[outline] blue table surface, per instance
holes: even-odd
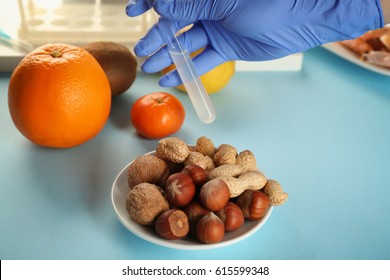
[[[157,85],[158,76],[139,73],[133,86],[124,94],[114,99],[110,117],[104,129],[96,138],[80,146],[70,149],[50,149],[38,147],[27,140],[17,131],[11,120],[7,105],[7,91],[10,73],[0,73],[0,259],[271,259],[299,259],[390,259],[390,77],[374,73],[348,62],[320,47],[305,53],[302,72],[237,72],[227,87],[211,97],[218,115],[214,123],[207,125],[197,119],[186,95],[173,89],[162,89]],[[192,144],[200,136],[205,135],[217,144],[228,143],[236,146],[238,150],[250,149],[256,155],[259,167],[268,177],[279,180],[290,195],[287,203],[276,208],[263,228],[245,240],[229,246],[205,251],[188,251],[165,248],[140,239],[120,224],[112,207],[110,194],[113,181],[124,166],[136,157],[155,148],[157,140],[148,140],[137,136],[129,120],[129,111],[132,104],[141,95],[161,89],[175,94],[186,107],[187,115],[182,129],[175,135]]]

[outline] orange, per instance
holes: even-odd
[[[41,146],[55,148],[67,148],[79,145],[95,137],[103,128],[108,118],[111,105],[111,95],[109,82],[103,70],[94,57],[85,50],[78,47],[64,44],[47,44],[36,49],[24,57],[15,69],[10,79],[8,94],[8,102],[10,114],[17,129],[30,141]]]
[[[200,79],[204,86],[207,93],[210,94],[216,93],[223,89],[228,84],[230,80],[233,76],[235,72],[235,61],[228,61],[219,65],[212,69],[208,72],[200,76]],[[165,74],[172,70],[176,68],[174,65],[171,65],[161,71],[162,74]],[[176,88],[184,92],[186,92],[184,85],[180,85],[176,87]],[[191,54],[191,57],[198,55],[202,50],[202,49]]]
[[[154,92],[145,95],[136,100],[136,101],[131,108],[130,117],[131,115],[131,121],[136,131],[145,138],[154,139],[162,138],[178,131],[181,127],[185,118],[185,110],[181,102],[174,96],[165,92]]]

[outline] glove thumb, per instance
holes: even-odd
[[[221,20],[233,10],[236,5],[238,0],[216,0],[212,1],[208,0],[154,0],[153,5],[154,9],[164,18],[169,20],[178,21],[191,22],[195,22],[201,20]]]

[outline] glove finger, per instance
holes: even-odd
[[[200,76],[226,61],[226,60],[219,55],[215,50],[207,48],[193,59],[194,65],[198,75]],[[181,78],[176,70],[173,70],[160,78],[159,85],[163,87],[174,87],[182,84]]]
[[[160,48],[164,43],[159,32],[157,24],[154,24],[149,30],[144,37],[139,40],[136,44],[134,48],[134,52],[138,57],[148,56],[152,54]]]
[[[211,48],[206,48],[205,50],[198,55],[193,59],[194,63],[199,75],[202,75],[208,72],[224,62],[226,62],[226,59],[221,56],[218,52]]]
[[[147,59],[145,60],[141,66],[141,70],[146,73],[155,73],[160,71],[169,66],[173,63],[166,47],[165,47],[160,48],[160,49]]]
[[[207,46],[208,39],[202,26],[200,25],[194,25],[190,30],[186,32],[179,36],[179,40],[183,48],[187,50],[192,53],[198,50]],[[143,63],[141,67],[142,71],[149,73],[154,73],[160,71],[166,67],[167,67],[173,63],[168,51],[168,47],[163,47],[156,52]]]
[[[191,22],[195,22],[199,20],[221,20],[233,10],[236,5],[237,0],[215,0],[213,1],[205,0],[155,0],[153,4],[154,9],[161,15],[165,18],[172,20],[184,21]]]
[[[182,34],[178,37],[180,42],[185,49],[192,53],[202,48],[205,48],[208,44],[209,40],[204,28],[202,24],[196,23],[192,26],[192,28]]]
[[[158,23],[152,26],[147,33],[143,38],[139,40],[134,48],[134,51],[137,56],[146,56],[151,55],[173,38],[174,34],[184,27],[189,24],[182,22],[174,22],[161,18],[160,17]]]
[[[149,0],[129,0],[126,6],[126,14],[131,17],[134,17],[142,14],[149,10],[150,8]]]

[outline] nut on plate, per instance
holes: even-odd
[[[227,176],[236,177],[242,174],[243,172],[243,170],[241,166],[236,164],[224,164],[215,168],[209,172],[209,178],[212,179],[223,176]]]
[[[189,155],[190,151],[187,145],[182,139],[175,137],[166,137],[168,138],[161,139],[158,143],[156,150],[156,155],[160,158],[164,160],[167,160],[176,163],[180,163],[184,162],[188,155]]]
[[[244,150],[239,153],[236,158],[236,164],[240,166],[242,168],[243,172],[251,171],[255,171],[257,170],[257,166],[256,159],[253,153],[254,152],[252,152],[248,150]]]
[[[279,182],[275,180],[269,179],[264,187],[264,192],[270,199],[271,205],[275,206],[282,205],[286,201],[288,197],[287,193],[283,191],[282,187]]]
[[[266,194],[261,191],[251,190],[247,190],[241,194],[237,199],[236,203],[241,209],[245,218],[249,220],[256,220],[262,218],[266,213],[270,205],[270,200]]]
[[[159,185],[165,181],[169,174],[168,165],[162,160],[153,155],[144,155],[135,159],[130,165],[128,171],[128,183],[130,190],[136,185],[140,183],[145,183],[145,182]]]
[[[196,234],[196,226],[198,222],[202,217],[208,213],[209,213],[209,210],[202,206],[197,200],[192,200],[188,205],[183,208],[183,210],[186,214],[188,218],[190,227],[190,231],[192,234]]]
[[[227,144],[221,144],[217,149],[213,159],[214,159],[215,164],[218,166],[225,164],[235,164],[236,162],[236,157],[238,153],[236,148],[231,145]]]
[[[199,152],[193,151],[192,153],[191,151],[185,160],[184,163],[185,166],[193,164],[195,164],[209,171],[215,168],[215,166],[212,158]]]
[[[158,142],[155,155],[146,155],[138,158],[129,166],[128,179],[130,190],[126,204],[127,210],[132,219],[138,223],[145,225],[153,225],[157,234],[166,239],[172,239],[185,238],[189,234],[197,238],[200,242],[208,244],[220,242],[224,237],[225,232],[235,231],[243,225],[246,220],[254,220],[261,219],[267,212],[270,206],[282,205],[288,199],[288,194],[284,192],[278,181],[269,179],[257,168],[256,159],[252,151],[245,150],[238,153],[236,148],[228,144],[223,144],[216,148],[214,144],[209,138],[202,136],[197,139],[196,145],[190,146],[178,137],[163,138]]]
[[[158,234],[163,238],[172,240],[177,239],[184,238],[189,232],[189,222],[186,214],[182,210],[178,209],[169,209],[160,214],[157,219],[155,225],[155,229]]]
[[[208,179],[208,174],[207,170],[203,168],[198,165],[194,164],[190,164],[190,165],[185,166],[182,171],[191,177],[193,182],[195,186],[199,186],[199,187],[206,183]]]
[[[201,187],[199,197],[201,202],[203,206],[212,211],[218,211],[225,207],[229,200],[230,196],[229,188],[225,182],[219,178],[215,178],[207,182]]]
[[[152,225],[157,217],[164,211],[169,209],[169,204],[164,192],[161,188],[153,184],[147,183],[140,183],[132,188],[129,192],[127,197],[126,204],[126,208],[128,213],[133,220],[140,224],[145,225]]]
[[[241,209],[236,203],[229,201],[225,207],[215,213],[222,221],[224,223],[225,229],[226,232],[233,231],[241,227],[244,223],[245,219],[243,213]]]
[[[216,149],[213,142],[208,138],[204,136],[198,138],[196,143],[195,150],[196,151],[206,156],[208,156],[211,158],[213,158],[215,154],[216,150]]]
[[[236,197],[243,193],[244,191],[249,189],[252,190],[258,190],[262,189],[265,185],[267,181],[267,179],[264,174],[260,171],[250,171],[240,175],[238,178],[231,176],[223,176],[217,177],[222,180],[228,185],[230,192],[230,198]]]
[[[187,205],[193,198],[196,192],[196,188],[190,175],[183,172],[179,172],[171,175],[168,177],[165,188],[165,192],[168,200],[171,204],[177,207],[183,207]]]
[[[196,231],[197,238],[203,243],[210,244],[216,243],[221,241],[224,237],[225,230],[224,225],[224,224],[218,216],[212,212],[209,212],[209,213],[205,215],[198,221]]]

